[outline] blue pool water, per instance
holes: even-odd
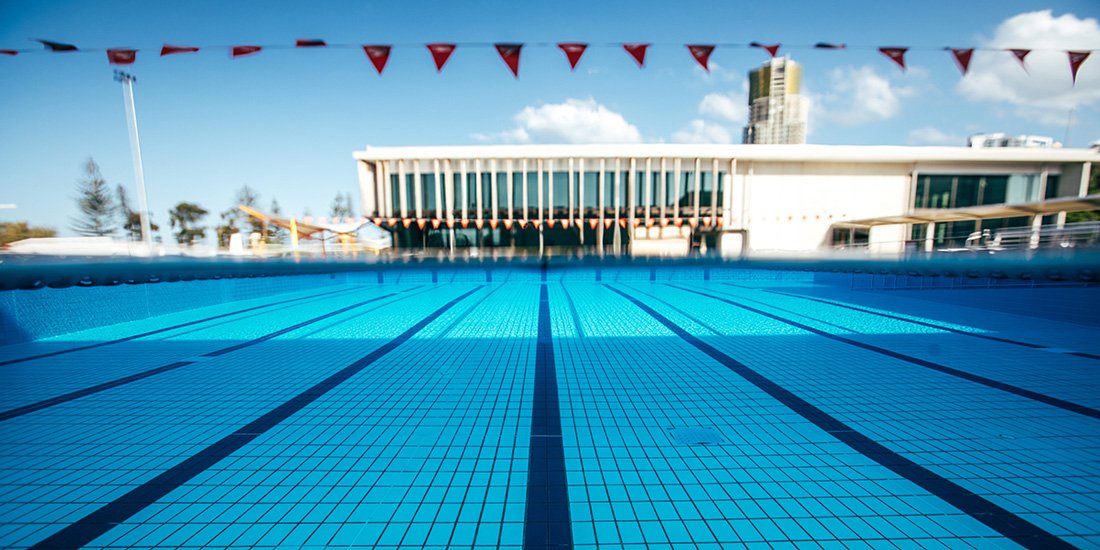
[[[250,283],[228,281],[16,291],[0,298],[8,343],[0,350],[0,547],[468,548],[995,547],[1100,547],[1100,331],[1091,314],[1100,303],[1097,286],[924,289],[870,284],[854,275],[662,268],[600,274],[596,270],[427,273],[413,270],[392,276],[281,277]],[[118,312],[126,322],[107,324],[93,310]]]

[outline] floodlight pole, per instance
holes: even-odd
[[[142,239],[149,253],[153,253],[151,226],[149,218],[140,145],[133,94],[133,83],[136,79],[133,75],[116,69],[114,75],[116,81],[122,83],[122,87],[125,105],[135,177],[138,193],[139,211]]]

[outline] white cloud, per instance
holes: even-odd
[[[699,113],[703,115],[743,125],[747,123],[748,115],[747,94],[734,92],[724,93],[714,93],[708,94],[703,98],[698,107]]]
[[[713,143],[719,143],[724,144],[732,142],[732,137],[730,131],[723,126],[705,121],[701,119],[694,119],[689,123],[688,127],[673,133],[672,138],[672,142],[679,143],[690,143],[694,144]]]
[[[945,132],[933,127],[922,127],[914,129],[909,132],[907,141],[911,145],[931,145],[962,146],[966,145],[966,138],[962,136]]]
[[[889,78],[880,74],[870,66],[836,68],[830,74],[831,89],[828,93],[812,98],[811,115],[816,119],[844,126],[851,126],[890,119],[899,114],[901,107],[901,99],[915,94],[913,87],[898,86]]]
[[[517,124],[515,128],[496,134],[472,134],[472,138],[482,141],[501,141],[524,143],[638,143],[642,141],[640,131],[621,115],[598,103],[593,98],[583,99],[570,98],[561,103],[526,107],[513,117]]]
[[[1100,103],[1100,63],[1091,58],[1080,67],[1076,85],[1072,85],[1066,50],[1090,50],[1100,43],[1100,25],[1095,18],[1079,18],[1071,13],[1055,17],[1049,9],[1019,14],[1003,21],[997,28],[992,38],[982,41],[981,46],[988,48],[1026,48],[1034,50],[1026,59],[1027,71],[1023,69],[1011,53],[1003,51],[979,51],[975,53],[967,76],[959,81],[955,89],[971,101],[1005,103],[1016,107],[1016,115],[1044,124],[1065,124],[1066,113],[1070,108]]]

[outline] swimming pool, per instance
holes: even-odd
[[[1094,313],[1100,289],[1090,285],[910,284],[877,276],[666,264],[608,269],[566,262],[549,268],[445,270],[414,268],[375,272],[2,292],[8,345],[0,347],[0,484],[0,547],[497,548],[703,548],[821,546],[1013,547],[1100,546],[1100,343]]]

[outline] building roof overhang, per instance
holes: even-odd
[[[1100,194],[1081,197],[1068,197],[1030,203],[990,205],[964,208],[942,209],[916,209],[909,214],[842,221],[833,224],[833,228],[852,228],[859,229],[882,225],[940,223],[946,222],[978,220],[1052,214],[1056,213],[1100,210]]]

